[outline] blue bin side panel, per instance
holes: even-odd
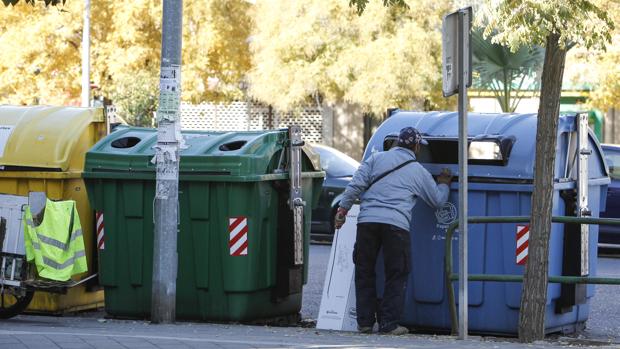
[[[446,224],[437,221],[437,216],[446,217],[420,202],[415,211],[412,226],[412,270],[407,291],[403,323],[410,326],[446,330],[450,328],[449,310],[443,271]],[[521,293],[521,283],[469,282],[470,330],[489,333],[516,334]],[[525,267],[516,264],[516,223],[500,224],[473,224],[469,226],[469,265],[471,274],[501,274],[522,275]],[[528,216],[531,210],[531,185],[519,185],[472,183],[469,192],[471,216]],[[555,302],[560,296],[561,288],[560,284],[550,284],[548,289],[547,318],[546,328],[550,331],[569,329],[587,320],[588,304],[573,307],[573,311],[563,314],[555,314]],[[562,275],[564,224],[553,223],[551,232],[549,264],[550,275]],[[590,235],[591,275],[596,274],[596,245],[599,228],[592,226]],[[591,186],[590,191],[590,201],[595,206],[591,209],[598,212],[598,204],[602,190],[600,186]],[[564,204],[557,189],[554,193],[554,215],[565,215]],[[453,271],[458,271],[458,240],[453,238]],[[451,206],[457,207],[458,190],[453,188],[450,198]],[[593,296],[594,286],[588,286],[588,298]],[[455,281],[454,286],[458,302],[458,288]]]

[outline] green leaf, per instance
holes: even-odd
[[[350,0],[349,3],[350,8],[355,6],[357,11],[358,15],[362,15],[369,1],[370,0]],[[395,6],[396,7],[400,7],[404,9],[409,9],[409,7],[405,0],[383,0],[383,2],[384,6],[389,7]]]
[[[514,52],[508,47],[496,43],[492,43],[490,38],[485,39],[481,28],[477,28],[472,31],[471,39],[472,51],[472,67],[478,77],[474,81],[474,85],[479,88],[488,89],[494,92],[504,112],[513,112],[522,97],[517,96],[513,101],[511,95],[512,90],[517,92],[521,90],[537,88],[540,75],[544,59],[544,48],[536,46],[531,47],[523,46]]]

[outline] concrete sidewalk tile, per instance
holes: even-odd
[[[19,343],[0,343],[0,349],[29,349],[28,347],[23,344]]]
[[[63,343],[56,343],[63,349],[91,349],[94,347],[91,345],[83,342],[77,343],[61,342]]]
[[[208,342],[198,342],[200,343],[195,343],[195,345],[191,346],[191,348],[196,349],[206,349],[204,348],[213,349],[222,349],[222,343]]]
[[[38,339],[33,339],[25,337],[24,338],[20,338],[21,343],[22,343],[28,346],[46,346],[51,349],[52,348],[58,348],[59,346],[54,342],[46,338]]]
[[[94,336],[88,339],[84,339],[84,341],[94,348],[102,348],[100,349],[107,348],[128,348],[120,344],[115,340],[111,338],[107,337],[104,337]]]
[[[273,345],[263,344],[253,342],[243,343],[237,343],[219,342],[216,344],[220,347],[218,348],[227,349],[236,349],[245,348],[243,349],[251,348],[255,348],[268,347],[272,348],[276,346]]]
[[[94,342],[89,344],[96,349],[129,349],[133,347],[130,347],[124,346],[116,342],[102,341],[98,342]]]
[[[19,338],[20,341],[24,344],[44,344],[52,346],[57,345],[54,341],[51,340],[46,338],[40,339],[31,339],[26,337],[24,338]]]
[[[146,339],[140,338],[135,338],[116,335],[111,334],[105,337],[98,337],[98,340],[103,340],[103,339],[116,342],[124,345],[129,344],[138,343],[142,343],[146,341]]]
[[[162,346],[169,345],[182,345],[181,341],[177,339],[169,339],[151,338],[147,338],[149,339],[144,339],[146,340],[150,343],[158,347],[158,348]]]
[[[0,345],[7,344],[17,343],[18,344],[20,343],[19,339],[11,335],[0,335]]]
[[[221,343],[217,343],[204,341],[189,341],[185,343],[191,348],[194,349],[201,349],[208,348],[221,349]]]
[[[146,338],[116,337],[113,339],[118,342],[120,344],[128,348],[156,348],[156,346]]]
[[[192,349],[191,347],[180,342],[176,343],[178,344],[166,344],[156,345],[156,348],[161,349]]]
[[[59,334],[58,335],[54,334],[49,334],[45,336],[45,337],[51,340],[56,343],[74,343],[78,342],[79,343],[83,343],[82,339],[75,335]]]
[[[28,342],[26,343],[21,343],[24,345],[29,349],[60,349],[60,347],[54,344],[44,343],[36,343]]]
[[[158,347],[148,342],[144,341],[145,342],[137,342],[127,343],[123,342],[120,344],[127,348],[136,349],[155,349]]]
[[[146,337],[115,337],[115,340],[123,344],[139,344],[143,343],[150,344],[155,344],[159,342],[159,340]]]
[[[121,342],[137,342],[135,343],[143,342],[146,340],[150,339],[150,338],[143,336],[125,336],[121,335],[119,336],[113,336],[114,338],[114,340]]]

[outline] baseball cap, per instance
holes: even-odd
[[[400,130],[398,141],[398,146],[410,147],[416,144],[421,144],[426,145],[429,143],[425,140],[424,140],[420,132],[416,129],[412,127],[406,127]]]

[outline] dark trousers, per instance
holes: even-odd
[[[358,327],[372,327],[377,320],[380,332],[388,332],[396,328],[401,317],[404,306],[405,292],[408,277],[410,270],[410,239],[409,232],[392,225],[379,223],[358,223],[357,228],[357,236],[353,254],[353,259],[355,266],[356,308]],[[375,270],[378,254],[381,248],[383,248],[384,269],[385,281],[383,298],[379,301],[377,295]]]

